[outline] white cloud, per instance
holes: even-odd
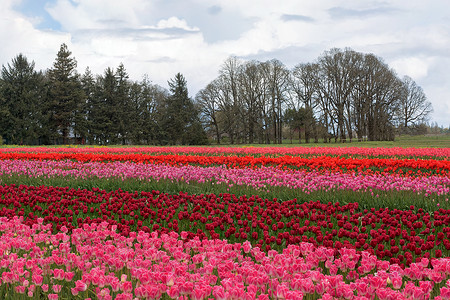
[[[200,30],[196,27],[190,27],[184,19],[180,19],[176,17],[173,16],[168,19],[164,20],[164,19],[159,21],[156,27],[157,28],[161,29],[168,28],[178,28],[190,31],[196,31]]]
[[[135,43],[116,37],[98,37],[100,38],[93,39],[90,45],[91,45],[93,51],[101,56],[125,58],[127,56],[131,56],[136,55],[137,50],[137,46]]]
[[[0,39],[2,42],[2,46],[0,49],[0,57],[6,61],[0,61],[1,64],[6,64],[14,57],[20,53],[26,55],[30,60],[34,60],[37,68],[47,69],[52,62],[61,43],[70,43],[70,34],[47,31],[43,31],[35,29],[33,21],[26,18],[20,14],[12,10],[11,6],[17,4],[21,1],[2,1],[0,5],[0,28],[6,29],[0,31]]]
[[[431,6],[427,1],[415,0],[402,0],[391,2],[348,0],[301,1],[295,0],[272,1],[230,0],[225,1],[213,0],[56,0],[46,6],[48,13],[60,24],[61,32],[35,29],[38,19],[13,10],[21,0],[1,0],[0,5],[0,27],[9,29],[0,31],[2,65],[21,52],[36,62],[37,67],[43,69],[51,67],[61,43],[67,43],[77,60],[81,73],[88,65],[96,74],[101,74],[106,67],[114,67],[123,62],[132,79],[139,80],[145,73],[156,83],[163,85],[178,72],[182,72],[187,78],[191,93],[196,92],[217,76],[219,67],[229,55],[265,60],[276,58],[290,66],[301,62],[312,61],[331,47],[350,47],[357,51],[373,53],[382,58],[401,75],[409,75],[421,85],[435,107],[435,119],[444,124],[449,118],[447,100],[440,93],[450,94],[449,78],[446,74],[450,66],[448,51],[450,47],[450,2],[443,0],[435,0]],[[440,82],[439,87],[432,82]]]
[[[407,75],[416,80],[422,79],[422,78],[428,76],[429,59],[416,57],[406,57],[394,61],[389,64],[396,70],[398,74],[402,76]]]

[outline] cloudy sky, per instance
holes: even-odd
[[[447,128],[450,124],[450,0],[388,0],[384,1],[354,0],[126,0],[0,0],[0,64],[5,65],[19,53],[34,61],[37,69],[47,69],[51,67],[61,44],[66,43],[78,62],[78,71],[82,74],[87,66],[96,74],[101,74],[108,67],[116,68],[122,61],[132,80],[142,80],[144,73],[155,83],[167,88],[167,81],[179,71],[186,77],[191,96],[217,76],[220,67],[227,57],[234,55],[244,59],[256,59],[262,61],[277,58],[290,68],[301,62],[313,62],[325,51],[335,47],[340,48],[349,47],[356,51],[375,54],[380,57],[401,76],[409,75],[423,88],[434,109],[432,120]]]

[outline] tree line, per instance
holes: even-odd
[[[105,145],[110,144],[206,144],[211,139],[218,143],[282,143],[284,139],[296,137],[299,141],[349,141],[353,139],[382,140],[392,140],[397,130],[410,130],[427,120],[432,109],[422,89],[409,77],[400,78],[379,58],[372,54],[364,54],[348,49],[332,49],[323,53],[315,62],[298,64],[290,70],[278,60],[274,59],[266,62],[244,61],[234,57],[228,58],[220,68],[218,77],[197,93],[194,99],[189,97],[186,80],[180,72],[168,81],[169,90],[152,83],[146,76],[140,81],[131,81],[123,64],[114,69],[109,67],[100,75],[95,75],[87,68],[83,75],[76,72],[77,63],[66,45],[62,44],[51,69],[44,71],[35,71],[35,65],[22,54],[17,55],[10,63],[2,66],[0,77],[0,136],[6,144],[59,144],[80,143]]]
[[[372,54],[364,54],[348,49],[332,49],[323,53],[315,62],[298,64],[291,71],[276,59],[264,62],[256,61],[243,61],[231,56],[222,66],[218,76],[195,96],[208,130],[213,133],[218,144],[224,136],[232,143],[238,142],[249,143],[282,143],[282,139],[295,134],[300,142],[302,138],[307,143],[313,140],[317,142],[321,139],[326,142],[334,141],[371,140],[393,140],[396,133],[408,132],[427,120],[433,108],[421,88],[408,76],[400,79],[392,69],[380,58]]]
[[[62,43],[52,68],[44,72],[35,70],[35,64],[19,53],[11,62],[2,67],[0,81],[0,135],[6,144],[68,144],[72,143],[105,145],[110,144],[204,144],[208,142],[206,133],[200,121],[199,112],[188,94],[186,78],[180,73],[168,81],[169,90],[154,84],[146,77],[141,81],[131,81],[122,63],[116,69],[107,68],[102,75],[94,76],[88,67],[83,75],[76,72],[77,62],[72,56],[66,45]]]

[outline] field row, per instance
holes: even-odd
[[[194,147],[196,146],[183,147],[179,146],[175,147],[106,147],[102,146],[86,147],[78,147],[24,147],[0,148],[0,152],[7,153],[90,153],[117,154],[135,153],[140,154],[186,154],[222,156],[225,154],[238,155],[249,155],[280,156],[288,155],[295,156],[307,155],[348,156],[362,156],[373,157],[382,156],[407,157],[412,158],[417,157],[442,158],[446,158],[450,157],[450,148],[409,148],[391,147],[393,148],[377,147],[372,148],[366,147],[282,147]]]
[[[389,158],[348,158],[324,156],[306,158],[289,156],[274,157],[230,156],[207,156],[185,155],[158,155],[136,154],[103,154],[81,153],[0,153],[0,160],[46,160],[50,161],[69,160],[84,162],[103,162],[124,161],[137,163],[158,164],[167,164],[177,166],[187,165],[210,166],[226,166],[230,168],[258,168],[262,166],[275,166],[282,169],[288,168],[314,170],[322,170],[334,172],[359,172],[365,174],[369,174],[381,172],[426,176],[431,175],[441,175],[448,176],[450,169],[450,161],[446,160],[437,160],[429,159],[425,160]]]

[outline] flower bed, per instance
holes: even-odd
[[[275,187],[284,187],[308,193],[320,190],[324,191],[339,190],[362,191],[376,190],[380,193],[394,191],[409,191],[422,194],[442,196],[450,194],[450,177],[441,175],[421,176],[402,176],[398,174],[383,173],[361,174],[353,172],[348,173],[336,172],[326,172],[299,170],[285,170],[275,167],[245,168],[230,168],[223,166],[211,166],[203,167],[187,165],[177,166],[162,164],[138,164],[130,162],[113,162],[109,163],[93,162],[76,162],[65,160],[0,160],[0,175],[25,175],[29,177],[68,177],[77,179],[100,178],[118,178],[123,180],[132,178],[145,181],[157,181],[166,179],[174,182],[222,184],[226,187],[232,187],[233,185],[251,187],[257,190],[265,190]]]
[[[0,152],[6,153],[10,152],[35,153],[117,153],[158,154],[185,154],[208,155],[221,155],[225,154],[240,155],[272,155],[279,156],[288,155],[297,156],[308,155],[349,156],[357,156],[376,157],[380,156],[409,157],[418,157],[439,158],[444,159],[450,157],[450,148],[407,148],[393,147],[389,148],[381,147],[370,148],[358,147],[262,147],[196,147],[194,146],[184,147],[104,147],[95,147],[28,147],[0,148]]]
[[[13,217],[17,215],[24,216],[24,223],[32,227],[42,217],[45,224],[51,223],[54,233],[64,227],[71,231],[86,224],[106,222],[111,226],[116,226],[119,232],[125,236],[137,231],[164,233],[185,231],[189,240],[197,237],[201,239],[226,239],[232,242],[243,242],[248,241],[254,246],[266,251],[273,249],[281,251],[287,246],[305,242],[334,249],[346,248],[367,251],[382,259],[404,266],[424,258],[450,256],[450,210],[441,209],[431,213],[425,212],[421,209],[415,211],[413,206],[410,210],[360,210],[357,203],[342,205],[335,203],[323,204],[319,202],[298,203],[296,199],[280,203],[276,200],[263,199],[256,196],[238,198],[231,194],[189,195],[181,192],[176,195],[161,194],[159,191],[135,193],[119,190],[111,192],[95,189],[91,191],[52,187],[13,186],[0,186],[1,205],[0,216]]]
[[[183,240],[177,233],[163,234],[139,232],[126,237],[119,234],[105,222],[99,224],[85,225],[76,229],[69,235],[63,227],[59,233],[52,234],[40,218],[32,227],[22,224],[18,217],[10,219],[0,218],[0,238],[2,274],[1,279],[1,292],[4,298],[17,299],[22,294],[37,298],[47,295],[47,299],[58,299],[95,297],[99,299],[206,299],[210,297],[217,299],[334,299],[372,299],[375,294],[380,299],[450,299],[450,259],[445,258],[429,260],[425,258],[405,269],[381,260],[367,252],[358,253],[354,250],[343,248],[335,250],[306,243],[288,246],[282,252],[270,251],[267,254],[251,246],[249,242],[230,244],[223,240]]]
[[[263,166],[276,166],[279,168],[306,168],[309,170],[324,170],[338,172],[354,172],[354,171],[371,173],[374,171],[405,173],[404,169],[409,169],[406,174],[417,173],[421,175],[438,174],[448,175],[450,168],[450,161],[429,159],[425,160],[390,158],[352,158],[324,156],[306,158],[293,156],[270,157],[262,156],[258,157],[248,156],[209,156],[187,155],[160,155],[138,154],[104,154],[82,153],[0,153],[0,160],[13,160],[17,159],[32,160],[72,160],[85,162],[128,161],[138,163],[166,164],[175,165],[186,165],[190,164],[204,166],[225,166],[233,168],[253,168]]]
[[[433,298],[450,299],[450,211],[448,201],[450,186],[449,149],[353,148],[291,148],[287,147],[247,148],[215,147],[40,148],[1,148],[0,154],[0,298],[12,299],[28,296],[38,299],[160,299],[302,299],[424,299]]]

